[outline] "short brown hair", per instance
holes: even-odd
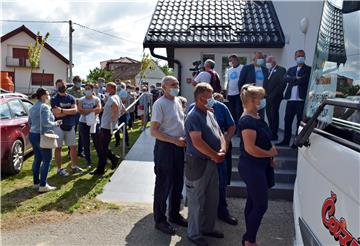
[[[263,87],[257,86],[250,84],[246,84],[242,86],[240,96],[243,105],[244,105],[250,100],[260,98],[262,99],[265,95],[265,91]]]
[[[113,82],[108,82],[106,85],[106,87],[112,87],[115,91],[117,89],[117,85]]]
[[[220,93],[214,93],[213,96],[215,100],[223,102],[222,101],[224,100],[224,96]]]
[[[208,92],[212,93],[213,91],[213,89],[211,85],[207,83],[199,83],[195,86],[194,95],[195,100],[197,100],[199,96],[200,95],[204,93],[204,92]]]
[[[63,79],[57,79],[55,83],[56,87],[58,83],[60,83],[64,85],[65,85],[65,81],[64,83]]]

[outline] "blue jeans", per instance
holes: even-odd
[[[229,216],[229,212],[227,207],[226,196],[227,176],[227,168],[226,161],[225,161],[222,163],[217,165],[219,180],[219,196],[218,213],[218,217],[221,218],[225,218]]]
[[[51,162],[52,158],[52,149],[48,149],[40,148],[40,134],[38,133],[34,133],[30,132],[29,135],[29,140],[32,146],[34,154],[34,159],[32,167],[33,175],[33,180],[34,184],[40,184],[40,186],[45,186],[46,184],[47,177]],[[40,175],[40,180],[39,178]]]

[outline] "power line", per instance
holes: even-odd
[[[81,24],[77,23],[74,22],[73,24],[83,28],[86,29],[102,34],[110,37],[115,38],[120,40],[129,42],[133,43],[137,43],[139,44],[141,43],[131,40],[118,36],[111,34],[101,31],[91,28]]]
[[[45,23],[43,24],[48,23],[68,23],[68,21],[44,21],[28,20],[0,20],[2,22],[13,22],[20,23],[18,22],[29,23]]]

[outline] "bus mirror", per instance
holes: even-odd
[[[313,121],[309,120],[309,121],[303,128],[299,134],[295,138],[294,144],[298,147],[304,147],[302,146],[309,147],[310,145],[309,137],[317,124],[317,120],[316,119]]]

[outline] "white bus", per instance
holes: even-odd
[[[360,1],[326,0],[324,4],[318,36],[304,113],[304,121],[300,127],[295,143],[299,147],[297,173],[294,194],[295,245],[319,245],[330,246],[334,245],[351,246],[360,245]]]

